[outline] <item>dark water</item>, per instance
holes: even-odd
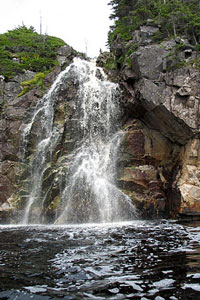
[[[68,226],[63,227],[37,226],[18,227],[10,226],[0,226],[0,299],[24,300],[29,299],[123,299],[134,299],[145,300],[150,299],[161,300],[165,299],[176,300],[200,299],[200,224],[188,226],[162,220],[158,222],[152,222],[138,221],[129,223],[101,226],[95,225],[91,226],[83,225],[78,227]]]

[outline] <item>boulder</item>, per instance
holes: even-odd
[[[159,81],[160,79],[160,75],[163,71],[163,63],[168,53],[161,45],[151,45],[147,46],[141,47],[136,51],[137,60],[135,56],[135,60],[138,68],[138,66],[139,66],[141,77],[150,79],[151,80],[155,80]],[[134,64],[132,67],[134,68]]]
[[[72,47],[68,46],[70,45],[66,45],[61,47],[60,47],[57,52],[57,59],[59,63],[60,66],[63,66],[69,59],[73,53],[73,51]]]
[[[144,25],[140,27],[140,42],[141,44],[145,43],[146,44],[152,42],[151,37],[158,32],[159,32],[159,28],[155,26],[154,27],[152,23],[151,25]]]

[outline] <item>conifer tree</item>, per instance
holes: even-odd
[[[186,35],[192,43],[197,44],[200,42],[200,0],[113,0],[108,4],[112,6],[113,12],[110,17],[116,23],[110,28],[109,37],[109,43],[110,45],[117,35],[118,36],[125,41],[131,40],[133,31],[137,29],[142,25],[146,23],[149,18],[153,20],[160,28],[162,38],[167,38],[171,36],[182,35]]]

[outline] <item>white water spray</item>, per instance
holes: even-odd
[[[39,201],[45,201],[41,198],[41,184],[47,158],[54,149],[57,141],[57,136],[56,127],[53,126],[54,113],[54,109],[57,99],[57,91],[60,85],[70,77],[72,71],[78,83],[78,96],[76,100],[76,104],[77,134],[80,140],[77,142],[77,146],[73,152],[70,171],[66,174],[65,187],[60,196],[61,201],[55,224],[84,223],[123,221],[134,218],[135,214],[135,208],[128,196],[118,189],[115,182],[116,172],[116,166],[120,141],[123,134],[119,129],[119,121],[120,117],[119,100],[120,94],[118,85],[107,81],[106,77],[102,70],[96,67],[94,63],[88,62],[76,58],[73,63],[63,72],[59,76],[48,93],[39,104],[36,108],[31,123],[27,125],[24,131],[24,141],[29,135],[33,124],[39,113],[44,117],[44,123],[34,156],[31,173],[32,187],[26,207],[23,222],[24,224],[28,224],[32,206]]]

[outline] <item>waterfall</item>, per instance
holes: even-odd
[[[123,193],[116,185],[116,166],[121,138],[124,134],[120,129],[120,109],[119,105],[120,91],[118,85],[107,80],[106,76],[101,68],[96,67],[94,63],[75,58],[72,64],[64,71],[59,76],[49,91],[37,105],[33,114],[31,122],[25,128],[23,134],[24,145],[28,145],[29,137],[34,123],[36,119],[41,118],[41,127],[37,136],[37,145],[33,155],[31,169],[29,194],[25,209],[23,220],[24,225],[32,221],[30,218],[32,207],[38,203],[44,203],[46,197],[42,196],[42,180],[46,163],[51,160],[51,156],[56,146],[59,135],[59,130],[54,124],[54,110],[59,97],[59,92],[65,82],[71,78],[72,74],[77,84],[78,91],[75,103],[75,116],[76,124],[74,133],[77,137],[76,145],[72,152],[70,166],[65,175],[64,187],[60,192],[60,202],[55,222],[56,224],[77,223],[122,221],[134,218],[136,213],[135,208],[128,196]],[[37,222],[41,222],[38,218]]]
[[[43,175],[48,158],[51,157],[52,152],[55,148],[58,137],[58,131],[57,127],[53,126],[54,112],[54,107],[58,98],[58,92],[62,86],[63,82],[68,78],[70,68],[68,67],[67,69],[60,73],[47,94],[41,99],[36,107],[30,122],[26,126],[23,131],[22,137],[23,143],[22,141],[23,155],[24,155],[29,142],[30,136],[34,123],[39,118],[41,127],[40,127],[37,133],[37,140],[38,140],[31,164],[30,168],[29,189],[29,193],[23,216],[22,223],[24,224],[28,224],[32,206],[36,202],[41,201],[40,196],[41,198],[42,180]]]

